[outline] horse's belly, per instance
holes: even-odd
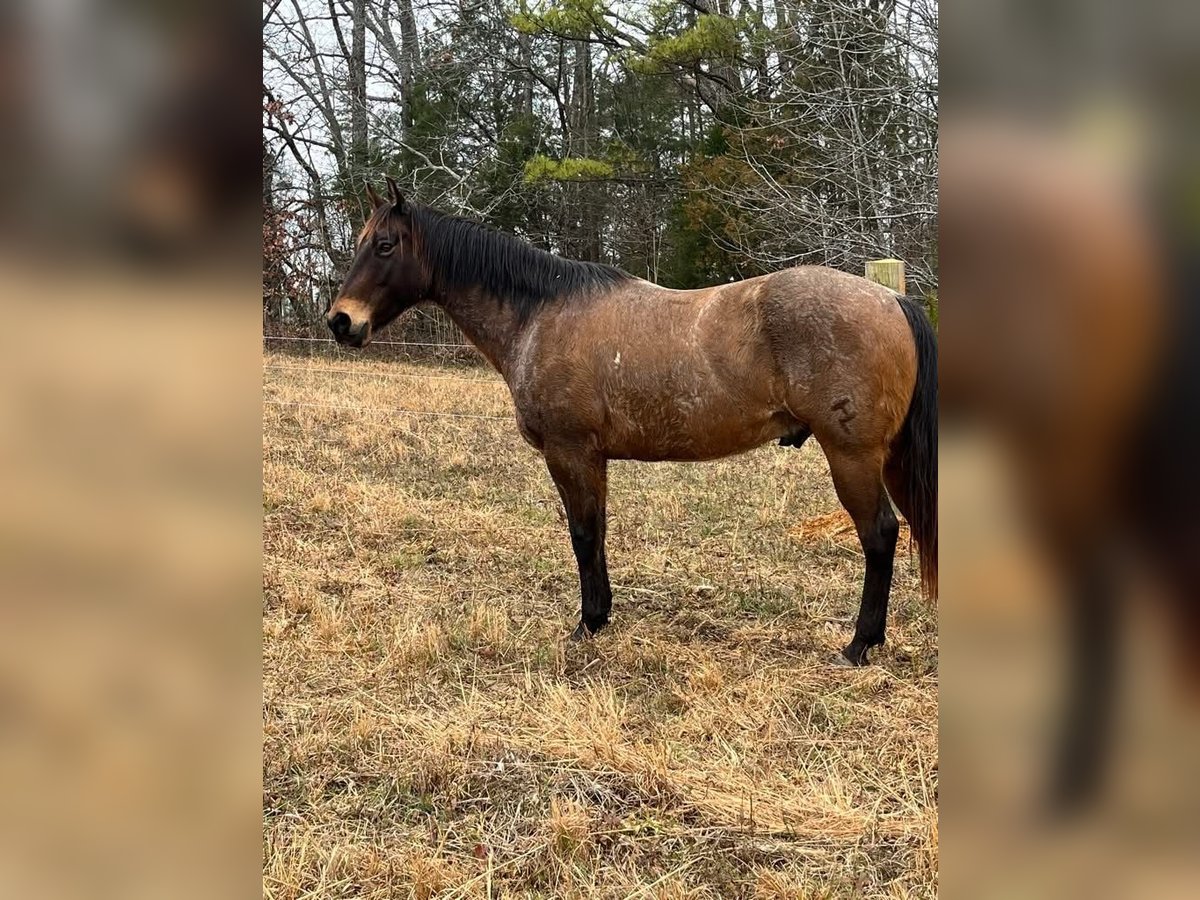
[[[649,414],[633,414],[616,407],[610,409],[609,421],[601,440],[605,454],[610,458],[652,461],[689,461],[714,459],[746,451],[788,433],[790,426],[779,416],[767,411],[741,411],[737,415],[717,414],[710,409],[674,406]]]

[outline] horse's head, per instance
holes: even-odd
[[[339,343],[357,347],[365,346],[376,332],[383,328],[409,308],[430,296],[431,278],[427,268],[415,251],[411,213],[394,180],[388,177],[389,198],[380,198],[368,184],[367,193],[373,205],[373,211],[358,239],[354,258],[337,297],[327,314],[329,328]]]

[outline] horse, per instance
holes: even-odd
[[[504,379],[510,391],[521,436],[542,454],[564,506],[580,579],[581,615],[572,639],[588,638],[610,622],[612,598],[605,553],[608,460],[703,461],[745,452],[772,441],[797,448],[814,436],[826,455],[838,498],[853,520],[866,562],[856,629],[839,662],[866,666],[870,648],[883,644],[899,525],[888,494],[906,519],[918,549],[921,585],[930,598],[937,593],[937,340],[932,324],[918,303],[859,276],[811,265],[697,290],[669,290],[604,264],[567,260],[481,224],[408,201],[390,176],[386,198],[367,186],[372,211],[357,238],[354,257],[325,320],[339,344],[363,348],[386,326],[417,303],[439,305]]]
[[[993,113],[943,128],[940,209],[940,256],[956,302],[955,338],[941,365],[943,414],[952,421],[984,426],[1006,459],[1017,501],[1039,560],[1054,580],[1062,629],[1064,689],[1046,794],[1051,811],[1076,814],[1095,801],[1112,762],[1123,666],[1122,627],[1142,593],[1154,598],[1169,630],[1171,658],[1184,689],[1200,697],[1200,483],[1194,474],[1200,454],[1200,303],[1195,302],[1197,255],[1189,213],[1178,200],[1180,171],[1167,169],[1152,177],[1097,160],[1093,146]],[[1145,196],[1143,188],[1156,182],[1160,196]]]

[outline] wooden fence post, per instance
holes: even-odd
[[[865,278],[888,287],[900,294],[905,294],[905,269],[903,260],[893,259],[884,259],[865,262]]]

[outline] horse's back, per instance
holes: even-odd
[[[532,432],[592,436],[609,457],[644,459],[706,459],[740,452],[794,432],[798,425],[811,425],[820,439],[827,421],[840,422],[839,434],[890,438],[903,419],[915,379],[915,355],[906,322],[892,292],[864,279],[822,267],[803,267],[695,291],[671,291],[640,280],[559,310],[539,321],[535,348],[517,376],[514,395],[522,421]]]

